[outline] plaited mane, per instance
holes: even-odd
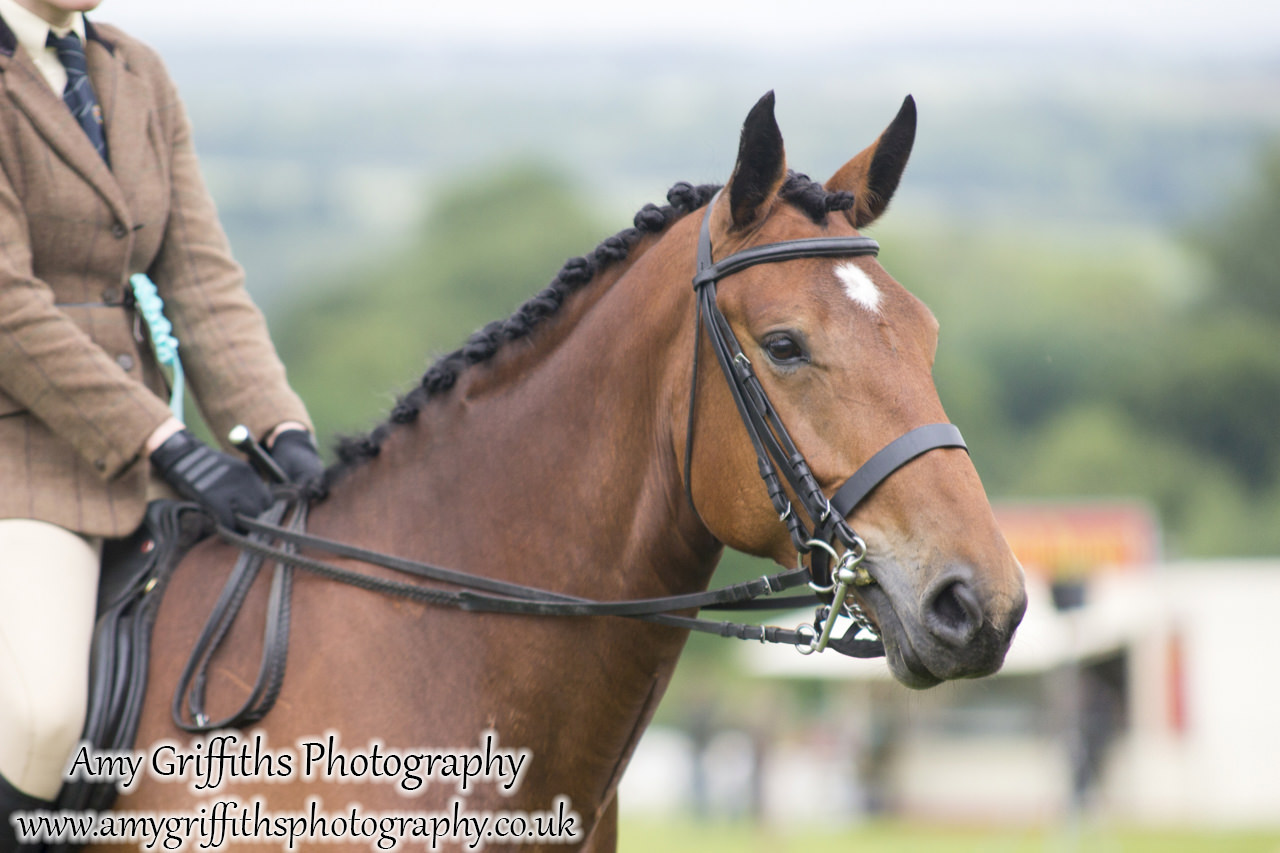
[[[509,318],[492,322],[470,336],[462,347],[436,360],[413,389],[398,399],[387,420],[365,435],[341,438],[336,446],[337,463],[326,472],[324,490],[348,470],[378,455],[384,441],[396,425],[412,423],[432,396],[452,388],[465,368],[491,360],[505,343],[527,336],[540,324],[557,313],[569,295],[590,283],[600,272],[627,258],[633,246],[646,235],[659,233],[684,216],[708,203],[720,186],[712,184],[696,186],[680,181],[667,194],[668,205],[647,204],[634,216],[634,225],[606,239],[588,255],[569,259],[546,288],[519,307]],[[824,222],[829,211],[851,209],[855,199],[847,192],[832,193],[803,174],[789,173],[779,195],[805,213],[816,223]]]

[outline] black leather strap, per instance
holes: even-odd
[[[818,257],[878,255],[879,245],[874,239],[862,236],[844,237],[811,238],[773,243],[749,248],[733,254],[714,263],[710,232],[711,214],[722,191],[716,193],[706,207],[701,224],[697,254],[697,270],[692,285],[697,289],[752,266],[762,263],[802,257]]]
[[[953,447],[968,449],[957,427],[946,422],[921,426],[909,431],[880,450],[858,469],[835,493],[830,502],[832,510],[830,519],[815,529],[814,538],[829,542],[834,535],[838,524],[844,523],[851,512],[881,483],[901,467],[922,454],[934,449]],[[829,556],[823,549],[815,549],[811,554],[810,568],[815,578],[828,578],[830,573]]]
[[[880,247],[876,240],[862,236],[799,239],[752,247],[729,256],[707,267],[701,267],[693,280],[693,286],[697,288],[759,264],[799,258],[877,255]]]
[[[176,687],[171,706],[172,719],[176,726],[188,732],[199,733],[230,727],[244,727],[260,720],[274,705],[282,686],[287,662],[293,568],[286,560],[277,561],[272,577],[259,671],[249,697],[238,710],[219,720],[211,720],[206,712],[205,697],[209,667],[215,654],[225,639],[265,561],[261,555],[242,547],[242,552],[198,639]],[[279,501],[262,516],[271,524],[278,522],[288,509],[289,502]],[[290,523],[300,528],[305,526],[307,504],[301,501]]]
[[[364,589],[439,606],[448,606],[467,611],[554,616],[612,615],[638,619],[683,629],[758,642],[808,646],[815,634],[800,630],[675,615],[671,610],[701,608],[735,609],[750,601],[753,609],[764,609],[755,602],[760,596],[805,584],[808,580],[807,570],[797,569],[703,593],[617,602],[599,602],[460,573],[357,548],[263,522],[242,518],[242,523],[260,535],[247,538],[222,527],[218,535],[248,552]],[[328,550],[369,563],[434,580],[462,578],[474,589],[504,587],[521,598],[464,590],[457,592],[386,580],[355,572],[295,552],[297,546]],[[885,653],[879,640],[856,639],[846,636],[837,647],[843,654],[858,657],[879,657]],[[183,721],[183,729],[203,731],[228,725],[243,725],[261,718],[268,707],[260,703],[249,718],[242,713],[216,723],[205,722],[198,729]],[[788,596],[775,599],[777,609],[815,602],[813,598]],[[288,541],[288,550],[266,544],[262,533]]]
[[[800,630],[675,615],[671,610],[707,607],[721,609],[767,609],[756,602],[762,595],[806,584],[809,572],[799,568],[708,592],[681,596],[614,602],[599,602],[475,576],[365,550],[242,517],[241,523],[257,532],[290,542],[289,551],[266,544],[261,536],[245,537],[221,527],[218,535],[246,551],[334,580],[371,591],[472,612],[516,613],[546,616],[576,616],[609,615],[638,619],[687,630],[752,641],[808,646],[815,634]],[[292,549],[298,546],[322,550],[427,579],[465,582],[472,590],[506,588],[514,597],[467,590],[450,591],[376,578],[297,553]],[[879,640],[854,639],[848,636],[830,646],[851,657],[879,657],[885,653]],[[814,598],[786,596],[774,600],[777,609],[814,603]]]
[[[424,590],[430,603],[458,606],[466,610],[544,615],[604,615],[635,616],[716,606],[732,610],[734,605],[804,585],[809,580],[804,570],[794,569],[699,593],[615,602],[601,602],[462,572],[380,553],[258,520],[242,518],[241,523],[259,536],[245,537],[225,529],[219,531],[221,536],[244,550],[368,589],[378,589],[379,579],[342,569],[297,553],[298,548],[319,551],[390,569],[422,579],[448,583],[465,588],[456,592],[413,586],[415,590]],[[284,549],[266,545],[264,539],[278,539],[286,545]]]
[[[838,515],[845,517],[883,481],[903,465],[926,452],[934,449],[955,447],[967,450],[967,446],[957,427],[949,423],[936,423],[918,427],[901,436],[880,450],[865,463],[836,491],[831,500],[831,506]]]

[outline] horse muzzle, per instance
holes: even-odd
[[[952,566],[931,580],[920,593],[913,589],[896,567],[875,564],[868,559],[867,568],[876,583],[856,590],[864,608],[876,625],[885,647],[886,660],[895,678],[909,688],[924,689],[952,679],[981,677],[999,671],[1026,608],[1025,589],[1019,585],[1014,596],[984,594],[973,570],[966,566]]]

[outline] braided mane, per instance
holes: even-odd
[[[319,491],[321,495],[348,470],[378,455],[384,442],[395,426],[415,422],[423,407],[433,396],[452,388],[465,368],[491,360],[505,343],[525,337],[547,318],[554,316],[570,295],[591,282],[601,271],[627,258],[633,246],[646,235],[659,233],[684,216],[708,203],[720,187],[714,184],[694,185],[680,181],[667,192],[667,205],[646,204],[634,217],[633,226],[605,239],[589,255],[568,259],[547,287],[519,307],[509,318],[490,323],[471,335],[460,348],[440,358],[428,369],[415,387],[396,401],[388,420],[365,435],[340,438],[336,447],[337,463],[327,470]],[[791,172],[780,191],[780,196],[807,214],[817,224],[824,222],[829,211],[851,209],[855,201],[851,192],[831,192],[805,175]]]

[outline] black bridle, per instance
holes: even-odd
[[[832,593],[833,607],[817,618],[825,626],[813,649],[820,651],[826,646],[835,618],[843,608],[861,628],[871,628],[856,604],[846,601],[849,586],[874,583],[861,564],[867,547],[847,523],[847,516],[888,476],[921,454],[937,448],[967,448],[959,431],[953,424],[929,424],[912,429],[877,452],[828,498],[775,410],[731,326],[717,304],[717,282],[752,266],[801,258],[877,256],[880,245],[870,237],[858,236],[813,238],[778,242],[745,249],[714,262],[710,226],[718,192],[704,211],[697,249],[695,343],[684,466],[686,496],[693,505],[691,473],[701,328],[704,324],[719,364],[756,454],[759,469],[775,511],[787,526],[796,552],[809,556],[810,584],[820,594]],[[783,478],[810,521],[807,528],[783,487]],[[844,547],[844,556],[837,555],[835,543]]]
[[[860,565],[866,546],[847,524],[846,516],[884,479],[914,457],[937,447],[966,447],[956,427],[945,423],[915,428],[877,453],[827,499],[766,395],[728,321],[716,306],[716,282],[756,264],[806,257],[875,255],[879,244],[866,237],[816,238],[753,247],[713,263],[709,230],[711,200],[703,219],[694,284],[697,295],[695,351],[685,455],[685,487],[691,501],[690,467],[701,330],[704,323],[751,441],[773,505],[785,522],[798,552],[809,557],[810,565],[705,592],[636,600],[601,602],[434,566],[329,540],[304,532],[306,500],[287,526],[280,524],[286,507],[279,503],[259,519],[240,518],[247,535],[219,527],[218,535],[242,551],[178,682],[171,711],[176,725],[190,733],[250,725],[266,715],[281,689],[287,653],[292,570],[296,568],[371,591],[465,611],[551,616],[621,616],[727,637],[791,645],[806,653],[830,647],[851,657],[883,657],[885,647],[847,594],[850,585],[874,582]],[[205,688],[212,657],[225,638],[249,590],[267,561],[275,562],[259,675],[248,700],[237,712],[214,722],[205,711]],[[792,629],[679,615],[680,610],[776,610],[814,604],[814,595],[767,597],[808,584],[820,600],[813,624],[804,623]],[[378,578],[299,553],[302,548],[393,570],[420,579],[462,588],[450,590]],[[855,626],[839,639],[830,635],[837,616],[843,613],[855,618]],[[778,470],[810,520],[808,528],[793,510]],[[251,455],[264,453],[249,436],[235,443]]]

